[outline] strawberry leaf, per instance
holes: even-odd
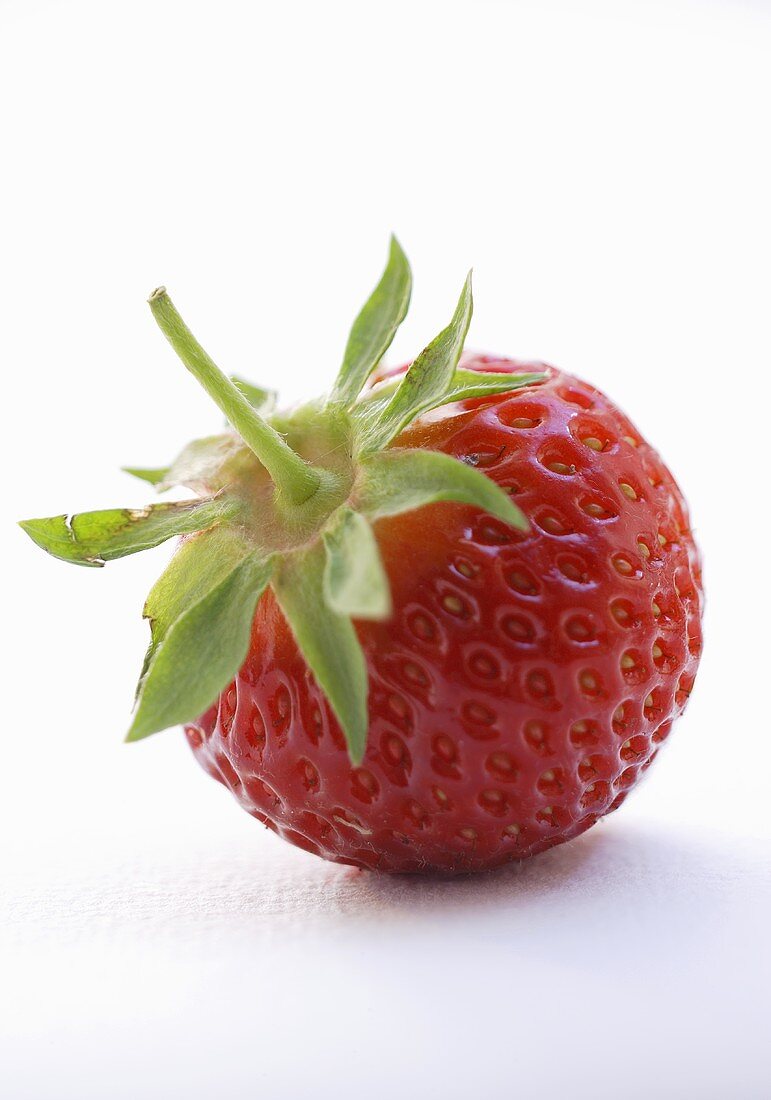
[[[524,531],[528,522],[507,494],[479,470],[441,453],[390,446],[402,430],[422,413],[448,403],[508,392],[543,380],[536,372],[504,375],[457,368],[473,310],[470,273],[450,322],[413,362],[402,378],[386,380],[363,396],[359,391],[389,346],[408,308],[411,291],[410,265],[393,237],[386,270],[352,327],[340,371],[329,401],[312,401],[279,415],[273,412],[274,395],[239,378],[225,376],[191,332],[161,286],[148,299],[155,320],[181,360],[226,417],[232,430],[191,442],[168,467],[126,467],[127,472],[161,491],[183,484],[201,499],[134,509],[116,509],[30,520],[20,524],[38,545],[63,560],[92,567],[155,546],[173,536],[189,535],[147,599],[144,613],[150,622],[151,640],[139,680],[134,718],[128,736],[133,741],[172,725],[196,720],[228,686],[247,654],[256,606],[269,583],[310,669],[344,732],[351,760],[358,763],[364,755],[368,723],[366,664],[353,619],[385,620],[391,612],[391,595],[372,524],[378,519],[443,500],[478,508]]]
[[[389,586],[375,538],[369,523],[361,514],[347,508],[342,508],[324,532],[323,539],[326,550],[326,565],[324,575],[324,597],[331,608],[340,614],[366,620],[384,620],[391,614],[391,604]]]
[[[224,576],[199,599],[195,599],[195,589],[204,580],[205,566],[186,593],[192,602],[171,622],[171,617],[185,602],[169,609],[169,619],[161,617],[162,633],[148,660],[140,685],[136,712],[126,740],[136,741],[168,727],[195,720],[207,709],[237,672],[247,655],[256,605],[271,576],[273,561],[255,550],[223,572]],[[216,579],[210,573],[205,580]],[[172,592],[172,604],[178,599]]]
[[[390,345],[399,326],[407,313],[411,292],[411,274],[409,264],[396,238],[392,235],[388,263],[379,283],[357,317],[351,330],[340,370],[331,394],[331,401],[348,407],[354,402],[365,382]]]
[[[371,520],[412,510],[434,502],[451,501],[473,505],[517,529],[528,531],[528,520],[506,493],[481,471],[443,453],[399,448],[369,456],[363,461],[357,489],[357,508]]]
[[[234,514],[238,507],[237,502],[213,499],[157,504],[141,509],[112,509],[23,521],[19,524],[37,545],[61,560],[86,566],[102,566],[105,562],[157,546],[171,537],[203,530]]]
[[[400,382],[396,391],[378,418],[372,423],[367,423],[361,435],[361,453],[381,450],[412,421],[424,411],[441,403],[451,384],[461,354],[473,311],[471,276],[469,271],[451,322],[416,358]]]
[[[273,589],[305,660],[336,715],[345,736],[350,758],[354,764],[360,763],[364,754],[368,724],[367,698],[368,684],[365,660],[357,635],[349,618],[333,610],[318,594],[322,591],[325,568],[324,546],[317,544],[308,549],[298,551],[283,562],[273,583]]]

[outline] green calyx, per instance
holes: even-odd
[[[228,430],[191,443],[166,468],[124,468],[160,492],[182,485],[194,493],[193,500],[24,521],[21,525],[36,543],[57,558],[92,567],[184,535],[181,546],[148,597],[144,611],[151,627],[151,641],[140,677],[129,740],[138,740],[167,727],[196,720],[235,676],[248,654],[255,608],[267,587],[271,587],[300,649],[343,729],[353,763],[361,761],[366,747],[368,682],[364,657],[353,623],[357,620],[385,620],[391,615],[391,597],[373,522],[438,501],[453,501],[481,509],[523,531],[528,523],[509,496],[481,471],[442,453],[389,445],[421,414],[447,403],[508,392],[543,380],[540,374],[484,374],[457,368],[473,309],[470,274],[467,278],[451,321],[400,376],[364,390],[406,314],[412,290],[409,263],[394,237],[382,279],[354,322],[338,376],[326,401],[310,403],[287,414],[274,411],[274,394],[221,372],[184,323],[163,287],[148,299],[154,318],[183,363],[226,415]]]

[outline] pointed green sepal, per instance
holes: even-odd
[[[309,549],[296,552],[283,562],[273,583],[273,589],[305,660],[336,715],[345,736],[351,762],[359,764],[364,756],[368,723],[367,697],[368,693],[368,679],[364,655],[350,618],[333,611],[319,595],[323,590],[325,566],[324,546],[317,544]]]
[[[123,466],[124,471],[153,485],[158,493],[163,493],[174,487],[183,486],[205,495],[215,494],[228,487],[250,468],[254,468],[256,464],[253,454],[243,443],[240,437],[231,432],[190,441],[169,466],[149,469]]]
[[[225,524],[200,533],[182,544],[163,573],[152,588],[145,603],[143,615],[150,622],[151,642],[146,654],[136,693],[138,697],[148,669],[156,651],[170,628],[178,619],[225,579],[233,569],[255,550],[236,529]]]
[[[101,566],[107,561],[133,554],[156,546],[172,537],[206,529],[233,515],[238,508],[237,502],[214,499],[158,504],[139,509],[111,509],[23,521],[19,524],[37,545],[59,559],[84,566]]]
[[[435,502],[451,501],[475,506],[518,530],[527,531],[529,527],[526,517],[505,492],[480,470],[466,464],[460,460],[439,452],[397,448],[367,457],[362,463],[357,490],[357,508],[371,520],[412,510]]]
[[[168,578],[163,593],[157,585],[150,597],[156,606],[156,631],[140,684],[135,715],[126,740],[136,741],[174,725],[193,721],[207,709],[237,673],[248,653],[255,608],[270,579],[274,560],[254,551],[238,560],[230,560],[219,576],[217,564],[200,562],[194,578],[182,596],[174,589],[173,578]],[[166,611],[159,612],[159,604],[165,600]]]
[[[379,283],[355,320],[348,339],[343,362],[331,394],[331,401],[348,407],[355,401],[363,385],[390,345],[399,326],[407,313],[411,294],[411,274],[409,264],[396,238],[392,235],[388,263]]]
[[[276,408],[277,395],[275,391],[256,386],[236,375],[232,375],[231,380],[256,412],[264,416],[269,414]]]
[[[451,322],[416,358],[400,382],[393,396],[377,418],[373,421],[367,420],[361,433],[361,453],[381,450],[421,413],[439,404],[449,389],[461,354],[473,311],[471,276],[469,271]]]
[[[456,368],[447,392],[438,396],[435,402],[423,409],[424,413],[443,406],[468,399],[489,397],[512,392],[527,386],[543,382],[547,376],[545,372],[510,373],[486,372]],[[398,389],[401,378],[386,380],[368,393],[364,394],[351,411],[355,421],[372,423],[379,418]]]
[[[170,467],[151,468],[133,467],[124,466],[120,469],[126,473],[153,486],[159,486],[165,479],[168,474]]]
[[[547,375],[543,372],[502,373],[478,371],[456,368],[450,386],[442,398],[440,404],[444,405],[458,401],[475,398],[479,398],[511,392],[524,387],[544,381]]]
[[[389,617],[391,613],[390,589],[376,540],[370,524],[364,516],[348,508],[341,508],[322,535],[326,550],[326,563],[324,575],[324,597],[331,608],[338,613],[354,618],[381,621]]]
[[[161,492],[176,486],[184,486],[201,493],[215,493],[231,484],[250,466],[256,466],[253,455],[244,445],[240,437],[232,432],[191,441],[174,460],[168,469],[166,475],[155,487]]]

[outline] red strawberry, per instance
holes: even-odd
[[[355,324],[331,400],[264,420],[265,392],[227,382],[185,328],[163,291],[150,299],[157,318],[175,348],[240,431],[192,444],[167,471],[131,471],[159,485],[188,484],[201,496],[183,504],[26,522],[35,541],[64,559],[93,565],[180,534],[188,537],[147,600],[153,638],[140,682],[132,740],[181,721],[200,764],[230,788],[244,808],[290,841],[328,859],[386,871],[476,871],[536,853],[581,833],[621,803],[650,764],[690,694],[701,648],[701,574],[684,502],[673,477],[625,416],[600,392],[549,367],[481,356],[459,358],[472,307],[468,280],[452,322],[408,368],[360,392],[405,314],[411,286],[407,261],[394,241],[386,273]]]

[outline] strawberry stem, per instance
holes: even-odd
[[[293,504],[302,504],[315,493],[320,483],[319,473],[306,463],[286,442],[281,435],[258,414],[240,391],[217,366],[195,338],[180,316],[164,287],[158,287],[151,295],[148,301],[156,322],[183,363],[208,393],[271,476],[278,492]]]

